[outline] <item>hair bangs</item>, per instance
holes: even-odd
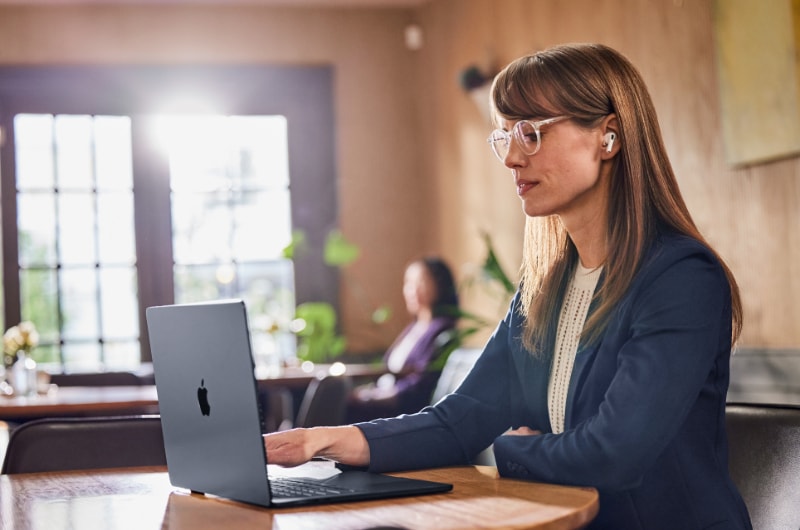
[[[495,117],[500,116],[511,119],[525,119],[550,117],[559,114],[558,110],[546,102],[556,101],[555,95],[558,91],[547,80],[552,78],[547,75],[541,75],[542,62],[538,56],[532,55],[524,59],[510,64],[495,77],[492,89],[492,100]]]

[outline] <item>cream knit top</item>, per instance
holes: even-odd
[[[571,283],[568,287],[563,302],[558,325],[548,390],[548,407],[552,432],[557,434],[564,431],[565,414],[567,397],[574,361],[591,302],[602,268],[588,269],[578,263],[576,271]]]

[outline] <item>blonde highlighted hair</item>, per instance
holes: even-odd
[[[663,143],[655,109],[646,86],[636,68],[620,53],[606,46],[597,44],[569,44],[556,46],[515,60],[496,76],[492,89],[492,102],[495,114],[510,120],[567,116],[576,124],[588,128],[596,126],[609,114],[614,114],[618,120],[620,149],[615,159],[611,177],[607,234],[608,253],[604,267],[604,282],[596,294],[595,308],[587,321],[582,339],[590,341],[599,337],[608,321],[612,310],[624,296],[640,266],[646,250],[662,230],[680,233],[700,241],[716,255],[723,267],[730,286],[732,301],[732,341],[736,341],[742,328],[742,311],[738,288],[731,271],[708,244],[698,230],[682,197]],[[578,260],[577,250],[557,216],[527,219],[521,271],[521,309],[526,321],[523,337],[524,346],[538,355],[551,345],[564,291]]]

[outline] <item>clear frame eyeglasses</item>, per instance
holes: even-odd
[[[531,156],[537,153],[541,146],[541,135],[540,128],[544,125],[555,123],[568,118],[568,116],[560,116],[538,121],[522,120],[518,121],[513,127],[511,132],[506,131],[499,129],[495,129],[490,135],[487,140],[498,159],[503,163],[509,150],[512,135],[525,155]]]

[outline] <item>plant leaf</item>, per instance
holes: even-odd
[[[483,233],[483,237],[487,248],[487,254],[482,267],[483,273],[490,278],[499,282],[503,287],[507,293],[512,294],[516,291],[516,287],[506,274],[499,262],[494,251],[491,238],[487,233]]]
[[[360,251],[357,246],[347,241],[339,230],[333,230],[328,234],[324,251],[324,259],[325,263],[331,266],[342,267],[350,264],[358,258]]]
[[[305,232],[301,230],[294,230],[292,233],[292,238],[290,243],[282,249],[282,254],[285,259],[294,259],[296,256],[307,248],[307,242]]]

